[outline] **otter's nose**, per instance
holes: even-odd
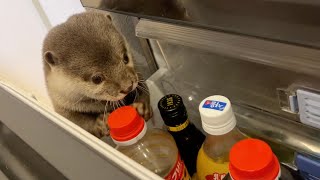
[[[124,90],[121,90],[120,93],[127,94],[133,90],[133,83],[132,81],[131,86]]]

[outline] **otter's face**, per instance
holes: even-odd
[[[139,81],[138,76],[135,71],[132,57],[127,50],[126,47],[118,56],[116,61],[107,65],[108,68],[97,68],[91,71],[90,75],[84,76],[82,77],[87,84],[87,86],[92,90],[87,92],[87,96],[98,100],[115,101],[122,100],[126,95],[132,91],[136,90]]]
[[[138,85],[139,80],[134,68],[133,58],[123,36],[118,32],[112,24],[110,18],[100,14],[94,14],[94,16],[86,14],[82,14],[77,17],[71,18],[63,25],[66,31],[62,30],[61,31],[55,30],[48,36],[49,42],[50,36],[54,36],[54,32],[59,34],[50,39],[56,43],[51,43],[44,52],[44,57],[49,73],[47,73],[47,85],[69,96],[74,96],[75,98],[86,97],[102,101],[117,101],[122,99],[129,93],[135,90]]]

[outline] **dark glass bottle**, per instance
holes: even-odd
[[[201,147],[203,142],[206,136],[199,130],[189,121],[187,112],[182,99],[179,95],[173,94],[169,94],[160,99],[158,103],[158,108],[165,125],[166,125],[169,132],[174,138],[175,140],[181,155],[191,176],[196,172],[196,161],[198,152]]]

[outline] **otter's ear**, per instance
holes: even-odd
[[[54,54],[54,53],[50,51],[46,51],[44,54],[44,58],[47,63],[51,66],[54,66],[58,64],[59,62],[58,63],[58,59]]]

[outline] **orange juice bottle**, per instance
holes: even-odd
[[[231,107],[231,103],[226,97],[218,95],[208,97],[201,102],[199,106],[199,109],[202,122],[202,126],[205,132],[208,134],[201,148],[198,153],[197,162],[197,170],[198,180],[221,180],[225,177],[228,172],[229,162],[229,152],[233,145],[239,141],[245,138],[245,136],[236,126],[236,119]]]

